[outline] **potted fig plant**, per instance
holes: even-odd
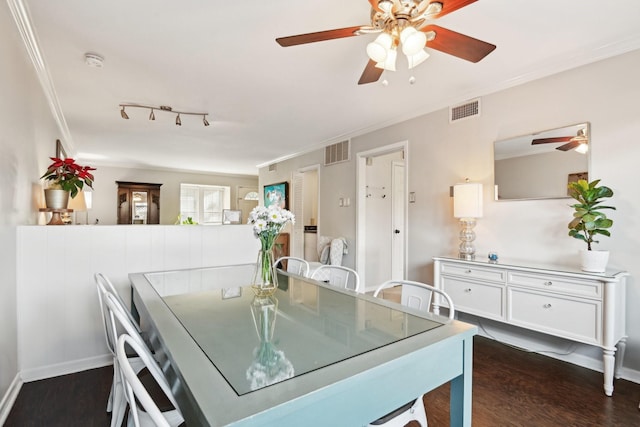
[[[91,188],[95,177],[90,172],[97,169],[87,166],[81,166],[77,164],[73,158],[62,159],[55,157],[51,157],[52,162],[47,169],[41,178],[49,183],[48,187],[45,191],[45,203],[48,208],[59,209],[66,209],[69,197],[74,198],[83,188],[85,184]]]
[[[593,250],[591,245],[600,241],[594,239],[599,235],[609,237],[613,221],[607,217],[603,210],[616,208],[612,206],[601,205],[605,199],[612,197],[614,193],[608,186],[598,186],[600,179],[589,182],[584,180],[568,183],[569,195],[579,202],[570,206],[574,208],[573,219],[568,225],[569,236],[584,241],[588,249],[581,251],[582,270],[590,272],[604,272],[608,261],[609,252]]]

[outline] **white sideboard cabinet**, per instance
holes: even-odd
[[[624,356],[626,340],[625,319],[625,292],[627,273],[622,271],[608,271],[604,273],[588,273],[566,267],[500,261],[496,263],[480,260],[464,260],[453,257],[434,257],[434,285],[448,293],[454,302],[456,310],[485,318],[583,343],[601,347],[603,351],[604,371],[604,392],[610,397],[613,392],[613,382],[617,349],[619,362]]]

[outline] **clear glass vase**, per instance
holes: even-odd
[[[252,283],[252,287],[257,296],[268,296],[274,294],[278,286],[277,272],[273,262],[274,260],[274,256],[272,248],[267,248],[269,249],[259,251],[254,275]]]

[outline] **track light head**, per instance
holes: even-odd
[[[207,120],[205,115],[203,115],[203,123],[205,127],[210,126],[210,124]]]
[[[177,115],[175,124],[178,126],[182,126],[181,125],[180,113],[177,114],[179,115]]]
[[[151,112],[149,118],[149,120],[154,121],[155,119],[154,111],[152,107]]]
[[[121,116],[123,119],[127,119],[128,121],[129,117],[125,111],[125,107],[123,105],[121,111]]]

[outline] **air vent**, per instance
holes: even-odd
[[[476,99],[460,105],[450,107],[450,123],[478,116],[480,115],[480,99]]]
[[[324,165],[326,166],[347,161],[349,160],[349,155],[350,147],[349,140],[345,140],[325,147],[325,158]]]
[[[273,163],[275,164],[270,164],[268,167],[268,171],[271,172],[275,172],[277,169],[277,164]]]

